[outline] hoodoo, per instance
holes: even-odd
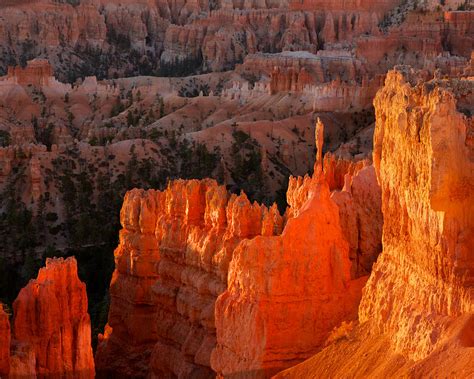
[[[214,378],[225,379],[401,377],[474,377],[474,0],[0,0],[0,379],[29,378]]]
[[[77,274],[77,264],[75,258],[61,259],[47,259],[45,268],[40,269],[37,279],[31,280],[27,286],[21,290],[13,305],[14,317],[12,339],[12,351],[10,377],[14,378],[21,377],[79,378],[94,378],[94,363],[92,354],[90,320],[87,310],[87,298],[85,284],[80,281]]]

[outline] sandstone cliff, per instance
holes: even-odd
[[[283,373],[280,377],[323,376],[339,376],[396,375],[469,377],[473,375],[474,265],[472,254],[474,246],[474,225],[473,210],[474,202],[473,125],[474,83],[472,79],[458,80],[435,80],[421,84],[419,75],[404,66],[388,74],[384,88],[376,95],[375,104],[377,120],[374,142],[374,162],[382,192],[383,230],[383,251],[376,263],[365,289],[359,309],[360,324],[353,331],[341,332],[339,339],[322,352],[296,368]]]
[[[45,268],[40,269],[36,280],[31,280],[27,286],[21,290],[13,305],[14,315],[12,338],[12,351],[10,377],[14,378],[19,377],[82,378],[94,378],[94,364],[91,343],[90,319],[87,310],[87,298],[85,286],[79,279],[77,275],[77,265],[74,258],[65,259],[47,259]]]

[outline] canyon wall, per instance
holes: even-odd
[[[334,336],[328,347],[308,361],[280,374],[280,378],[335,376],[367,377],[372,376],[428,377],[432,376],[469,377],[474,374],[473,358],[474,282],[474,219],[473,215],[474,161],[473,121],[474,85],[473,78],[423,81],[419,72],[404,66],[388,73],[384,88],[375,97],[376,123],[374,142],[374,163],[382,192],[383,230],[383,252],[378,258],[365,288],[359,308],[359,324],[343,325]]]
[[[269,208],[249,202],[245,194],[231,195],[213,180],[172,181],[165,191],[134,190],[127,193],[121,212],[120,244],[115,253],[116,268],[110,286],[111,302],[108,323],[98,346],[96,361],[98,372],[140,376],[165,375],[210,377],[216,374],[242,376],[250,374],[265,377],[301,361],[320,349],[330,330],[342,321],[355,317],[366,275],[379,252],[376,241],[368,243],[371,247],[359,245],[350,235],[364,235],[362,224],[378,223],[372,236],[380,241],[380,196],[373,167],[362,161],[357,164],[339,161],[327,155],[323,172],[320,158],[313,177],[291,178],[287,196],[290,206],[283,217],[275,205]],[[369,205],[364,215],[358,210],[364,202]]]
[[[74,5],[43,0],[16,4],[9,2],[0,5],[2,12],[0,16],[0,69],[4,70],[13,63],[25,64],[27,60],[37,57],[46,57],[50,59],[59,78],[71,82],[85,75],[96,75],[101,78],[118,76],[151,75],[181,76],[197,72],[231,70],[248,55],[257,53],[306,52],[314,53],[322,51],[334,54],[335,61],[331,65],[332,69],[324,68],[323,72],[345,76],[353,72],[338,68],[349,64],[346,54],[356,51],[364,67],[361,74],[371,76],[384,73],[401,61],[417,66],[430,65],[443,52],[467,58],[472,50],[473,12],[449,11],[448,5],[443,8],[446,12],[443,17],[435,12],[428,12],[423,8],[427,4],[420,4],[417,11],[398,8],[400,0],[350,1],[295,0],[288,5],[283,2],[228,1],[224,2],[195,1],[191,2],[137,1],[115,2],[87,1]],[[450,70],[449,65],[439,64],[444,70]]]
[[[297,10],[316,10],[320,9],[335,10],[342,10],[340,9],[349,10],[375,10],[381,14],[397,6],[402,1],[398,0],[340,0],[327,2],[327,0],[291,0],[289,5],[290,9]]]
[[[474,84],[472,80],[433,81],[413,87],[418,78],[407,70],[390,72],[383,90],[378,93],[374,102],[377,120],[374,141],[374,161],[382,192],[382,210],[384,215],[383,240],[383,253],[379,258],[365,290],[359,313],[361,322],[370,321],[375,331],[390,334],[394,349],[415,360],[423,359],[438,347],[449,324],[457,317],[474,312],[474,259],[472,255],[474,244],[474,150],[472,113],[474,101]]]
[[[80,281],[77,275],[77,266],[75,258],[69,258],[65,260],[61,259],[47,259],[45,268],[40,269],[37,279],[30,281],[28,285],[21,290],[13,305],[14,314],[11,343],[11,362],[10,377],[15,378],[20,377],[83,378],[93,378],[95,374],[91,343],[91,336],[90,319],[86,309],[88,305],[85,284]]]

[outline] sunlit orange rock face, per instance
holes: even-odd
[[[5,311],[2,304],[0,302],[0,377],[7,376],[10,370],[10,324],[8,315]]]
[[[202,376],[211,376],[210,355],[216,343],[214,315],[214,304],[217,298],[226,288],[228,266],[235,248],[241,240],[265,233],[270,235],[281,232],[282,218],[275,207],[268,209],[263,206],[250,203],[245,195],[229,195],[224,187],[212,180],[196,181],[173,181],[165,191],[153,191],[133,190],[126,195],[121,214],[122,230],[120,234],[120,246],[115,250],[116,267],[111,284],[111,304],[108,324],[96,356],[98,370],[119,372],[128,375],[143,376],[150,371],[159,376],[172,373],[181,377]]]
[[[37,279],[30,281],[28,285],[21,290],[13,305],[14,311],[14,318],[12,338],[12,365],[10,373],[10,377],[40,377],[63,378],[94,378],[94,363],[92,354],[90,320],[87,310],[87,298],[85,284],[80,281],[77,274],[77,265],[74,258],[67,259],[47,259],[45,268],[40,269]]]
[[[375,330],[390,333],[395,351],[403,352],[411,359],[423,359],[442,343],[444,333],[454,318],[474,312],[474,212],[474,128],[473,119],[465,114],[472,114],[474,103],[474,80],[433,81],[413,87],[416,77],[405,68],[405,72],[392,71],[387,78],[385,88],[379,92],[375,100],[377,124],[374,139],[374,162],[382,190],[382,209],[384,216],[383,239],[383,251],[368,282],[360,309],[361,321],[370,320]]]
[[[216,306],[217,346],[212,355],[212,366],[219,374],[240,377],[267,376],[304,359],[321,346],[330,330],[343,320],[355,317],[362,286],[366,280],[351,280],[351,265],[349,257],[349,246],[343,235],[340,224],[338,208],[330,197],[329,187],[322,177],[315,176],[302,184],[308,188],[308,194],[304,190],[299,193],[307,198],[299,208],[293,210],[297,216],[288,220],[281,236],[262,236],[241,242],[234,253],[229,270],[227,291],[219,297]]]
[[[413,376],[418,377],[470,377],[474,375],[474,244],[474,126],[472,117],[474,100],[474,83],[473,79],[437,80],[421,83],[417,73],[403,66],[388,74],[384,87],[375,98],[376,124],[374,143],[374,162],[382,192],[383,230],[383,252],[378,258],[365,288],[359,311],[360,325],[353,325],[354,331],[340,332],[340,338],[310,360],[281,374],[284,378],[321,377]]]
[[[239,377],[249,375],[265,377],[301,361],[320,349],[329,332],[342,321],[355,318],[366,274],[357,257],[362,250],[348,241],[345,236],[358,232],[358,224],[347,221],[358,216],[356,203],[371,193],[365,200],[380,212],[380,194],[372,167],[366,162],[344,164],[328,156],[325,163],[327,169],[323,172],[320,157],[313,177],[291,178],[287,197],[290,206],[283,217],[275,206],[268,208],[249,201],[245,195],[231,195],[213,180],[172,181],[164,192],[133,190],[126,195],[121,214],[120,244],[115,253],[116,268],[110,286],[111,304],[106,332],[101,336],[96,358],[97,372],[139,376],[213,377],[217,374]],[[362,196],[341,210],[332,197],[341,192],[352,201],[354,196]],[[365,191],[352,191],[361,173],[369,184]],[[375,223],[382,218],[375,212],[369,221]]]

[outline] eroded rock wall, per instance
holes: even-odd
[[[212,376],[210,365],[210,353],[215,344],[214,304],[217,298],[226,288],[228,266],[236,246],[243,238],[250,238],[263,233],[270,235],[281,232],[283,220],[275,207],[268,209],[259,205],[250,203],[245,195],[229,195],[225,189],[212,180],[173,181],[165,191],[132,191],[127,194],[121,214],[122,229],[120,236],[120,246],[115,250],[116,266],[111,285],[111,306],[108,324],[96,357],[98,369],[136,375],[144,375],[150,372],[160,375],[174,374],[180,377],[201,376]]]
[[[395,349],[414,359],[424,358],[436,348],[451,319],[474,311],[474,259],[472,255],[474,244],[474,219],[473,215],[474,163],[473,122],[470,116],[474,102],[472,80],[433,81],[415,86],[417,76],[405,68],[389,73],[384,89],[378,93],[374,102],[377,120],[374,141],[374,161],[382,192],[382,209],[384,216],[383,239],[383,253],[379,258],[365,290],[359,313],[362,321],[370,321],[375,330],[391,335]]]

